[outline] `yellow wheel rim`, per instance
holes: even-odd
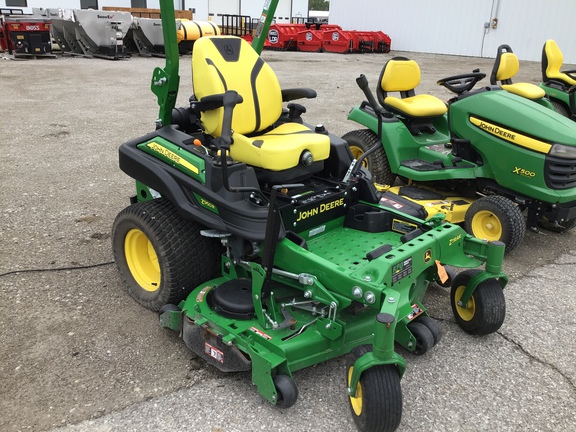
[[[357,159],[364,154],[364,152],[360,147],[356,146],[350,146],[350,149],[354,159],[358,160]],[[368,162],[366,157],[362,162],[362,166],[366,168],[368,168]]]
[[[148,237],[140,229],[132,229],[127,234],[125,238],[124,248],[126,260],[129,269],[136,282],[146,291],[153,292],[159,289],[160,285],[160,268],[157,255]]]
[[[458,305],[458,302],[465,290],[465,285],[461,285],[456,288],[455,293],[455,298],[456,310],[461,319],[465,321],[471,321],[475,314],[475,303],[474,298],[472,295],[466,305],[462,307]]]
[[[493,241],[500,240],[502,236],[502,224],[495,214],[487,210],[483,210],[476,213],[473,217],[471,225],[474,236],[481,239],[485,239],[489,241]]]
[[[361,385],[359,380],[356,387],[356,397],[350,397],[350,402],[353,410],[356,416],[361,416],[363,406],[362,389]],[[354,367],[353,366],[348,369],[348,384],[350,387],[350,384]]]

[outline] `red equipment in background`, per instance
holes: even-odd
[[[17,9],[0,9],[0,48],[15,56],[51,56],[52,48],[51,43],[50,28],[51,24],[50,20],[31,16],[22,15],[22,11]]]

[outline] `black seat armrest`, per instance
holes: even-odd
[[[308,88],[294,88],[290,89],[284,89],[281,91],[282,97],[283,102],[287,102],[293,100],[304,98],[311,99],[309,98],[314,98],[318,95],[315,90]]]

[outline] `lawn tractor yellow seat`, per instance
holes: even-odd
[[[316,133],[306,126],[297,122],[289,122],[273,127],[274,123],[278,121],[283,109],[283,95],[277,77],[271,69],[245,40],[231,36],[200,37],[195,43],[192,58],[192,73],[195,98],[199,101],[206,97],[225,93],[230,90],[236,91],[242,97],[243,102],[235,106],[232,118],[232,144],[230,148],[230,155],[234,160],[254,166],[259,176],[274,182],[281,182],[313,174],[323,169],[323,161],[328,158],[330,150],[330,140],[327,135]],[[218,138],[222,132],[224,109],[219,108],[201,112],[201,121],[206,133]]]
[[[552,81],[560,82],[568,88],[576,84],[576,71],[573,70],[569,71],[560,71],[563,63],[563,55],[556,42],[550,39],[544,45],[542,53],[542,78],[545,83]]]
[[[490,78],[491,85],[496,85],[500,82],[501,87],[508,92],[533,100],[541,99],[545,97],[545,91],[536,85],[531,83],[513,83],[512,78],[519,71],[519,60],[508,45],[500,45],[497,50],[497,54]]]
[[[414,135],[423,133],[436,131],[432,125],[432,119],[446,114],[447,106],[443,101],[431,95],[424,94],[416,95],[414,90],[420,82],[421,77],[420,68],[416,62],[403,57],[394,57],[385,64],[380,75],[377,91],[378,102],[387,110],[398,115]],[[400,92],[400,98],[387,95],[390,92]]]

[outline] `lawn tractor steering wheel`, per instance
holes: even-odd
[[[472,72],[472,73],[456,75],[445,78],[438,80],[437,84],[445,87],[449,90],[459,95],[464,92],[470,90],[474,87],[476,83],[486,77],[487,74],[476,71]]]

